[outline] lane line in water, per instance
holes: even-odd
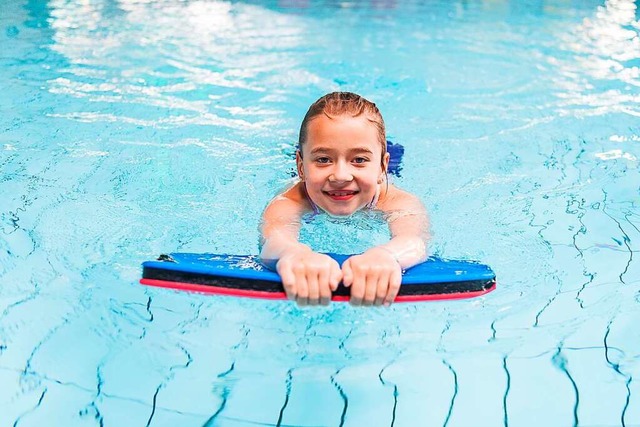
[[[575,400],[573,408],[573,426],[576,427],[579,425],[578,415],[579,399],[579,393],[577,385],[567,368],[567,361],[566,357],[562,354],[563,346],[564,342],[562,340],[559,345],[555,354],[553,355],[551,360],[554,366],[563,372],[567,377],[571,383],[574,391]]]
[[[378,375],[379,380],[382,384],[382,385],[386,387],[393,386],[393,394],[394,402],[392,412],[392,419],[390,427],[393,427],[395,423],[397,406],[398,402],[398,389],[397,384],[393,383],[388,384],[383,378],[383,374],[385,370],[395,362],[395,359],[385,366],[381,370]]]
[[[629,254],[629,258],[623,272],[619,275],[619,279],[621,283],[626,284],[623,277],[628,271],[631,264],[633,260],[633,251],[629,245],[630,239],[628,235],[624,230],[621,225],[621,223],[617,220],[610,214],[606,210],[606,201],[608,196],[607,192],[603,189],[604,197],[602,209],[602,212],[606,215],[616,223],[618,228],[623,234],[623,242],[626,247]]]
[[[17,427],[21,419],[27,415],[36,411],[40,406],[48,389],[45,387],[36,405],[30,410],[24,413],[17,418],[13,425],[13,427]]]
[[[149,427],[152,420],[155,414],[156,408],[157,397],[160,390],[163,386],[163,384],[160,384],[157,388],[154,394],[152,401],[152,408],[151,413],[148,420],[145,427]]]
[[[331,377],[331,382],[338,391],[343,401],[343,409],[341,415],[339,427],[344,426],[347,411],[348,407],[348,398],[343,389],[337,382],[336,377],[340,372],[343,368],[339,368]]]
[[[453,412],[453,408],[458,392],[458,380],[456,371],[453,368],[446,360],[447,359],[442,359],[442,362],[449,370],[452,373],[454,382],[454,392],[451,399],[447,415],[443,423],[443,427],[447,426],[449,422]],[[451,327],[451,323],[449,319],[447,319],[444,327],[440,335],[438,345],[436,351],[446,353],[446,349],[443,343],[443,338],[445,334],[449,331]],[[451,313],[447,313],[448,317]]]
[[[442,362],[449,370],[453,374],[454,384],[454,392],[451,399],[447,415],[443,424],[443,427],[447,426],[453,413],[453,409],[458,392],[458,380],[456,371],[453,368],[444,358]]]
[[[292,388],[292,380],[293,372],[295,368],[292,368],[287,371],[286,384],[286,393],[284,402],[279,412],[279,416],[276,425],[277,427],[281,427],[283,418],[284,412],[289,402],[290,397]]]
[[[93,408],[94,412],[94,417],[98,422],[100,427],[104,427],[104,421],[103,416],[97,405],[96,401],[101,397],[102,393],[102,388],[104,381],[102,375],[102,369],[105,363],[105,358],[103,358],[98,365],[96,369],[96,392],[92,401],[86,408],[80,411],[79,415],[82,416],[87,415],[89,408]]]
[[[535,320],[533,325],[534,327],[538,327],[540,318],[544,312],[555,300],[562,292],[561,291],[562,286],[562,282],[559,277],[555,274],[551,278],[555,279],[558,284],[558,289],[556,292],[539,311],[535,316]]]
[[[216,411],[203,425],[203,427],[212,427],[217,418],[224,410],[226,406],[230,392],[229,386],[228,388],[225,382],[224,384],[220,395],[222,402]],[[229,369],[219,374],[217,378],[221,380],[225,379],[225,377],[233,372],[235,368],[235,360],[231,365]],[[215,393],[217,388],[215,384],[213,390]]]
[[[507,366],[507,359],[508,355],[503,356],[503,368],[505,372],[506,376],[506,385],[505,392],[503,396],[503,412],[504,410],[503,420],[504,426],[507,427],[508,425],[508,410],[507,401],[511,383],[511,376]]]
[[[626,427],[625,419],[626,413],[628,409],[629,404],[631,395],[630,385],[632,380],[632,376],[623,373],[620,369],[619,363],[615,363],[610,359],[609,354],[609,350],[613,348],[609,346],[607,341],[610,333],[611,326],[616,318],[618,316],[614,316],[607,325],[606,331],[603,339],[604,347],[605,352],[604,353],[607,364],[619,375],[625,378],[625,385],[627,393],[624,406],[622,411],[620,420],[622,427]],[[621,349],[615,348],[618,351],[623,355],[625,354]]]

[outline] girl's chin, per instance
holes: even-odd
[[[336,213],[328,211],[325,211],[326,214],[332,217],[337,218],[347,218],[354,214],[355,212],[344,213],[340,212],[341,213]]]
[[[315,203],[322,211],[333,217],[348,217],[365,208],[366,204],[362,198],[357,198],[352,196],[349,200],[344,201],[338,200],[334,200],[328,196],[325,198],[320,198],[319,203]]]
[[[321,210],[330,216],[340,218],[344,218],[348,217],[352,215],[360,209],[333,209],[326,207],[324,207],[320,206]]]

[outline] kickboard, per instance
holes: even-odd
[[[280,276],[262,265],[256,255],[225,255],[201,253],[172,253],[168,255],[162,255],[155,261],[147,261],[143,263],[143,276],[139,283],[146,285],[180,290],[222,295],[268,299],[286,299]],[[473,261],[447,260],[433,257],[403,272],[402,284],[395,302],[407,302],[456,299],[476,297],[494,290],[496,286],[496,276],[489,266]],[[350,289],[341,284],[332,296],[332,301],[348,301]],[[347,255],[329,254],[341,264],[347,259]]]

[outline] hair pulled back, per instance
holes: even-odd
[[[345,115],[353,117],[358,117],[364,114],[367,119],[376,126],[378,133],[378,139],[381,145],[383,156],[387,149],[386,142],[385,125],[381,113],[375,104],[361,96],[351,92],[332,92],[320,98],[310,106],[302,122],[299,134],[298,147],[300,151],[308,136],[308,125],[311,120],[323,114],[330,119],[340,116]]]

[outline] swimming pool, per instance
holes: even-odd
[[[0,425],[368,426],[598,426],[640,426],[640,265],[638,258],[640,235],[640,12],[633,1],[301,1],[5,1],[0,1],[0,226]],[[289,183],[297,127],[310,102],[330,90],[353,90],[377,102],[385,118],[390,139],[406,147],[400,186],[418,194],[429,209],[433,226],[432,252],[452,258],[479,259],[495,268],[499,288],[485,297],[463,301],[395,305],[389,309],[356,309],[344,304],[304,310],[290,304],[178,293],[139,286],[140,262],[170,251],[256,253],[260,213],[272,195]],[[314,244],[349,249],[380,234],[359,230],[357,238],[345,238],[345,223],[317,225],[333,234],[307,233]]]

